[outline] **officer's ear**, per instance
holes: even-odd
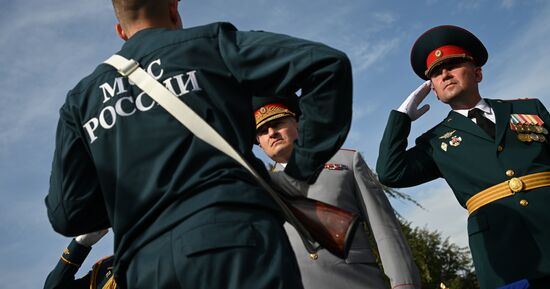
[[[475,75],[475,78],[478,83],[482,81],[483,78],[482,67],[476,67],[474,71]]]
[[[183,24],[180,15],[179,16],[178,5],[179,1],[175,0],[174,0],[170,2],[169,7],[169,16],[172,23],[175,27],[182,28],[183,26]]]
[[[127,41],[128,39],[126,32],[125,32],[120,23],[117,23],[115,26],[115,30],[117,34],[122,40]]]

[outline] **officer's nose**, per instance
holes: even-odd
[[[268,136],[270,136],[270,137],[276,134],[276,132],[277,132],[275,128],[271,126],[270,125],[267,129]]]
[[[451,72],[446,68],[442,68],[441,73],[441,75],[444,80],[450,78],[452,75],[448,72]]]

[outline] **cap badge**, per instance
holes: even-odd
[[[442,56],[443,52],[439,49],[435,51],[435,56],[439,58],[440,57]]]

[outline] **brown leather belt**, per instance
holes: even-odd
[[[519,177],[515,177],[481,191],[470,198],[466,203],[467,211],[471,214],[481,207],[494,201],[511,196],[518,192],[524,191],[546,186],[550,186],[550,172],[540,172]]]

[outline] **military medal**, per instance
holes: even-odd
[[[518,136],[517,136],[520,141],[525,142],[531,142],[532,140],[529,134],[521,133],[519,133]]]
[[[460,144],[462,140],[463,139],[459,136],[452,136],[450,141],[449,142],[450,145],[455,147],[460,145]]]
[[[523,142],[529,142],[533,141],[542,142],[546,142],[546,138],[547,137],[543,136],[548,134],[548,130],[543,126],[544,122],[538,115],[520,114],[510,114],[510,126],[511,130],[518,133],[518,139]]]
[[[441,146],[441,148],[443,151],[447,151],[447,143],[443,142],[442,141],[440,148]]]
[[[453,131],[448,132],[443,135],[438,138],[440,139],[446,139],[452,136],[456,131],[457,130],[453,130]]]
[[[534,126],[533,128],[536,133],[541,134],[546,134],[544,135],[548,134],[548,130],[542,126]]]

